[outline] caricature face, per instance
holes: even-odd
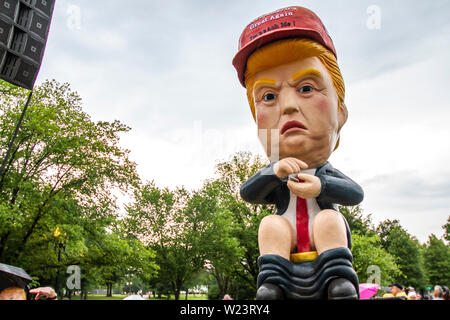
[[[331,78],[326,69],[317,57],[312,57],[259,72],[255,76],[253,96],[255,102],[256,118],[258,129],[267,129],[268,136],[276,134],[278,138],[279,159],[290,157],[295,157],[307,163],[311,169],[326,162],[336,145],[340,129],[346,121],[346,113],[342,108],[338,113],[338,98]],[[271,148],[271,142],[267,144],[267,149]],[[266,150],[269,156],[272,150]]]

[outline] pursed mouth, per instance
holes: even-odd
[[[294,120],[293,121],[289,121],[285,123],[281,129],[281,135],[282,135],[289,131],[300,130],[306,130],[306,128],[301,122]]]

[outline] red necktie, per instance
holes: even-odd
[[[309,218],[306,200],[297,196],[296,212],[296,216],[297,238],[297,246],[298,252],[306,252],[310,251],[309,227]]]

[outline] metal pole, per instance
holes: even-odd
[[[3,177],[3,172],[5,168],[9,158],[12,149],[16,138],[28,107],[33,93],[33,88],[29,93],[27,101],[23,110],[20,118],[17,124],[11,140],[9,144],[8,149],[6,155],[3,160],[0,170],[0,177]]]

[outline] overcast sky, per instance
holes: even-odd
[[[329,159],[333,165],[356,181],[364,188],[365,196],[362,207],[376,224],[386,219],[399,219],[402,226],[424,243],[430,233],[442,236],[442,227],[450,214],[450,124],[450,0],[416,1],[382,1],[344,0],[340,1],[208,0],[95,0],[57,0],[51,29],[44,60],[37,83],[53,78],[70,84],[83,98],[85,111],[95,120],[113,121],[117,119],[132,127],[132,131],[123,137],[123,146],[131,150],[131,158],[138,163],[138,171],[144,181],[154,180],[159,186],[199,188],[204,180],[213,176],[215,161],[227,159],[234,151],[249,151],[263,155],[243,88],[239,84],[231,61],[236,52],[239,35],[251,20],[263,14],[286,6],[301,5],[315,11],[324,22],[334,42],[346,86],[346,101],[350,117],[342,131],[341,146]]]

